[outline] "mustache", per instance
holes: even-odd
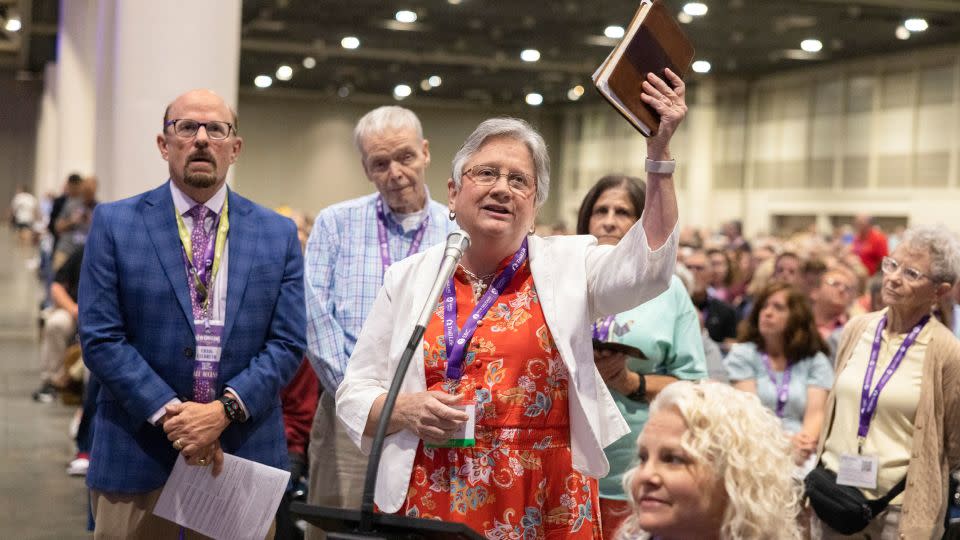
[[[188,162],[201,161],[214,162],[214,158],[213,158],[212,154],[205,152],[196,152],[188,158]]]

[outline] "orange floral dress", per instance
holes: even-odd
[[[411,516],[465,523],[488,539],[574,539],[601,538],[597,481],[572,469],[568,399],[568,374],[547,327],[528,266],[525,262],[480,323],[466,351],[464,373],[461,381],[447,381],[442,299],[423,336],[427,389],[451,392],[477,401],[475,446],[466,448],[427,448],[420,442],[406,498],[400,512]],[[462,328],[476,304],[471,286],[459,268],[455,275],[458,328]]]

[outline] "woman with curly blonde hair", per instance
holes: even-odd
[[[796,519],[799,511],[800,489],[791,476],[790,443],[781,430],[779,420],[754,396],[714,382],[696,383],[681,381],[667,386],[651,404],[651,415],[638,440],[638,463],[623,479],[633,512],[619,532],[618,540],[668,540],[698,538],[707,540],[762,539],[792,540],[802,538]]]

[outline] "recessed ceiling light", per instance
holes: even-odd
[[[427,78],[420,81],[420,88],[424,91],[428,91],[432,89],[432,87]]]
[[[429,84],[433,87],[439,87],[442,83],[442,79],[441,77],[436,75],[431,75],[428,79]]]
[[[568,90],[567,95],[568,99],[572,101],[576,101],[580,99],[584,92],[584,87],[580,85],[576,85]]]
[[[911,32],[922,32],[928,29],[928,24],[926,20],[922,18],[913,18],[907,19],[904,23],[904,27]]]
[[[521,52],[520,56],[523,61],[530,62],[535,62],[539,60],[541,56],[540,52],[536,49],[526,49]]]
[[[254,83],[256,87],[261,88],[266,88],[271,86],[273,82],[271,76],[261,74],[254,79]]]
[[[277,68],[276,74],[276,79],[283,81],[288,81],[292,78],[293,70],[291,66],[287,65],[282,65]]]
[[[317,63],[315,58],[310,56],[308,56],[303,59],[302,64],[304,68],[309,69],[313,69],[316,65]]]
[[[814,53],[818,52],[822,50],[823,46],[822,42],[816,39],[807,39],[802,41],[800,46],[802,50],[807,52]]]
[[[10,32],[17,32],[21,30],[22,24],[21,20],[17,17],[12,17],[7,20],[5,25],[5,29]]]
[[[461,0],[447,0],[449,4],[454,5],[459,5],[461,2]]]
[[[394,87],[393,94],[396,99],[401,100],[411,95],[412,91],[411,86],[404,84],[399,84]]]
[[[895,34],[896,38],[901,40],[905,40],[910,39],[911,33],[905,26],[901,25],[895,30]]]
[[[619,39],[623,37],[625,32],[623,27],[614,25],[612,25],[605,28],[604,33],[605,36],[612,39]]]
[[[357,37],[351,36],[346,36],[341,41],[341,46],[346,49],[357,49],[360,45],[360,41]]]
[[[712,67],[709,61],[702,60],[698,60],[693,62],[691,66],[694,72],[699,73],[709,73]]]
[[[543,100],[542,94],[530,92],[525,96],[525,100],[528,105],[534,106],[538,106],[542,104]]]
[[[684,24],[688,24],[692,22],[694,17],[687,13],[683,11],[679,13],[677,17],[678,21]]]
[[[690,2],[685,4],[683,8],[684,12],[692,16],[701,16],[705,15],[708,11],[708,7],[706,4],[699,2]]]
[[[337,89],[337,95],[342,98],[346,98],[350,94],[351,90],[349,86],[348,85],[344,85]]]
[[[416,22],[417,18],[417,14],[415,12],[408,10],[401,10],[396,12],[395,17],[396,21],[403,23],[411,23]]]

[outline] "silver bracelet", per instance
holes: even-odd
[[[645,162],[645,171],[649,173],[662,174],[673,174],[676,168],[676,160],[662,161],[655,161],[647,158]]]

